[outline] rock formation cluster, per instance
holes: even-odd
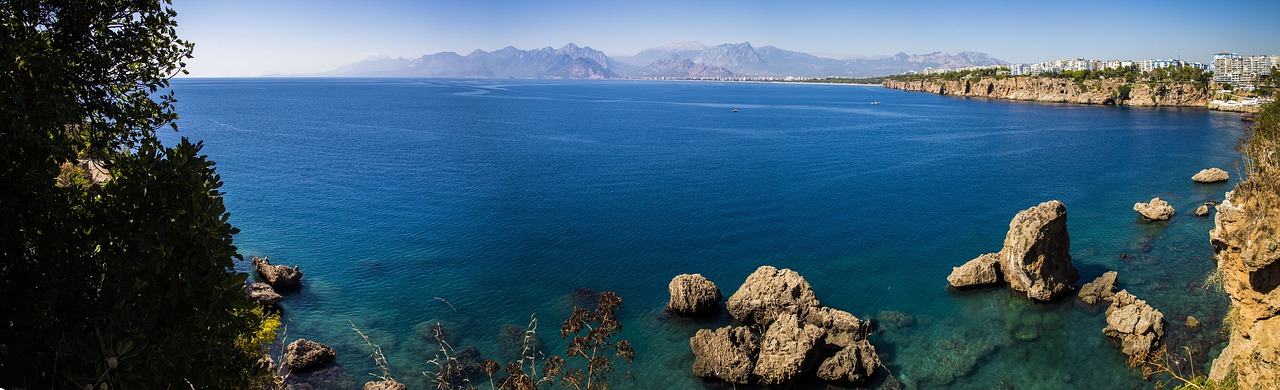
[[[1133,357],[1142,357],[1155,349],[1164,333],[1164,325],[1163,314],[1149,305],[1144,301],[1130,294],[1125,289],[1116,294],[1106,312],[1106,325],[1103,330],[1104,335],[1120,340],[1122,352]]]
[[[1010,223],[1002,249],[996,253],[984,254],[959,267],[955,267],[948,279],[952,286],[959,287],[992,284],[1003,280],[1014,290],[1026,293],[1028,298],[1038,301],[1051,301],[1072,290],[1072,285],[1080,278],[1071,260],[1066,208],[1060,201],[1052,200],[1019,212]]]
[[[762,266],[749,276],[742,286],[727,301],[728,312],[743,325],[700,330],[691,338],[690,345],[694,355],[693,371],[698,377],[719,379],[733,384],[787,386],[806,377],[815,376],[832,383],[859,383],[870,379],[881,364],[874,347],[867,339],[868,324],[847,312],[822,306],[807,281],[793,270]]]

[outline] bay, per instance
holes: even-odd
[[[1242,134],[1239,116],[1191,108],[1131,108],[961,99],[863,86],[696,82],[412,79],[175,79],[180,131],[161,134],[168,145],[183,135],[202,142],[221,174],[240,252],[302,267],[305,286],[283,302],[288,339],[308,338],[336,347],[339,364],[356,387],[379,372],[354,324],[385,351],[394,377],[412,388],[426,388],[439,346],[422,333],[437,320],[455,333],[454,347],[475,347],[484,358],[507,359],[500,337],[509,326],[523,329],[534,315],[548,354],[564,352],[558,326],[586,290],[617,292],[624,299],[621,336],[636,346],[636,363],[619,365],[610,382],[620,388],[715,388],[691,375],[689,339],[697,329],[728,325],[727,319],[692,321],[664,314],[668,281],[679,273],[701,273],[730,295],[761,264],[796,270],[810,282],[822,304],[880,320],[882,332],[871,336],[889,371],[909,388],[1079,388],[1150,388],[1102,334],[1103,310],[1070,300],[1036,305],[1004,289],[950,290],[945,279],[951,269],[978,255],[999,250],[1010,220],[1018,211],[1055,198],[1066,203],[1074,261],[1085,283],[1109,270],[1119,270],[1119,285],[1164,312],[1171,345],[1197,347],[1200,369],[1222,344],[1218,330],[1227,305],[1223,294],[1200,286],[1214,265],[1207,235],[1213,220],[1190,214],[1203,201],[1220,200],[1237,179],[1235,143]],[[1168,223],[1141,224],[1131,205],[1158,196],[1179,211]],[[1215,165],[1233,173],[1229,184],[1196,184],[1189,176]],[[1181,324],[1188,315],[1204,323],[1194,331]]]

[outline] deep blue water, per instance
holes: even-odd
[[[338,362],[359,385],[378,372],[350,320],[384,349],[396,379],[423,388],[437,345],[420,334],[425,324],[441,321],[459,334],[454,347],[476,346],[486,358],[503,358],[497,335],[507,323],[523,327],[536,314],[539,333],[552,352],[563,352],[558,330],[577,288],[614,291],[625,299],[621,320],[636,350],[636,363],[619,368],[612,381],[620,388],[699,388],[705,384],[690,374],[689,337],[700,327],[722,326],[724,321],[695,322],[663,315],[668,280],[679,273],[702,273],[729,295],[761,264],[794,269],[809,280],[823,304],[866,318],[898,311],[914,318],[912,326],[885,325],[872,339],[892,373],[910,387],[1149,388],[1101,333],[1102,310],[1073,303],[1033,304],[1003,289],[953,291],[945,280],[952,267],[1000,247],[1010,220],[1017,211],[1054,198],[1067,204],[1073,256],[1084,283],[1108,270],[1119,270],[1119,284],[1166,313],[1170,342],[1205,349],[1215,344],[1227,301],[1217,293],[1197,287],[1214,265],[1207,235],[1213,221],[1190,214],[1203,200],[1220,200],[1230,184],[1196,185],[1189,176],[1210,166],[1233,170],[1241,124],[1237,116],[1198,109],[1105,107],[959,99],[873,87],[748,83],[383,79],[175,79],[181,132],[162,135],[170,142],[180,135],[205,141],[205,152],[218,162],[240,252],[302,267],[306,286],[284,302],[288,339],[316,339],[338,348]],[[1169,223],[1139,224],[1131,204],[1156,196],[1167,199],[1179,212]],[[1189,314],[1205,324],[1195,333],[1180,324]]]

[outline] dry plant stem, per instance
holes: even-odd
[[[371,349],[371,357],[382,372],[382,375],[378,375],[371,373],[369,375],[379,378],[384,381],[392,381],[394,380],[390,374],[389,365],[380,347],[371,342],[370,338],[358,329],[350,319],[349,322],[352,328],[366,343]]]

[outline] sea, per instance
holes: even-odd
[[[676,275],[697,272],[717,284],[727,300],[760,265],[791,269],[804,276],[823,305],[878,322],[870,339],[885,366],[871,387],[986,389],[1151,388],[1156,384],[1129,367],[1117,344],[1103,335],[1105,305],[1089,306],[1074,298],[1039,304],[1003,287],[956,290],[945,281],[954,266],[1001,248],[1010,220],[1019,211],[1056,198],[1067,206],[1071,253],[1083,285],[1107,271],[1119,271],[1118,284],[1164,313],[1168,350],[1192,359],[1180,369],[1203,373],[1225,343],[1221,325],[1229,302],[1206,278],[1215,267],[1208,235],[1214,222],[1191,212],[1206,201],[1220,201],[1239,179],[1237,143],[1244,129],[1238,115],[1197,108],[1136,108],[955,98],[869,86],[690,81],[246,78],[173,80],[180,131],[160,130],[167,145],[182,137],[203,141],[203,152],[216,161],[239,253],[301,268],[304,285],[283,301],[284,340],[314,339],[337,349],[336,366],[309,377],[317,388],[354,388],[385,374],[413,388],[430,388],[443,355],[514,362],[530,333],[540,359],[566,353],[560,326],[577,306],[594,306],[598,292],[611,291],[622,297],[620,335],[635,348],[633,364],[617,359],[607,382],[616,389],[732,388],[692,376],[691,335],[735,323],[726,313],[693,319],[666,314],[669,281]],[[1169,201],[1178,213],[1168,222],[1143,223],[1131,207],[1156,197]],[[1222,167],[1233,176],[1228,183],[1198,184],[1189,177],[1208,167]],[[375,363],[373,345],[385,356],[386,372]],[[478,374],[471,383],[486,389],[490,378]],[[801,388],[825,388],[825,384],[808,381]],[[444,328],[443,346],[432,333]]]

